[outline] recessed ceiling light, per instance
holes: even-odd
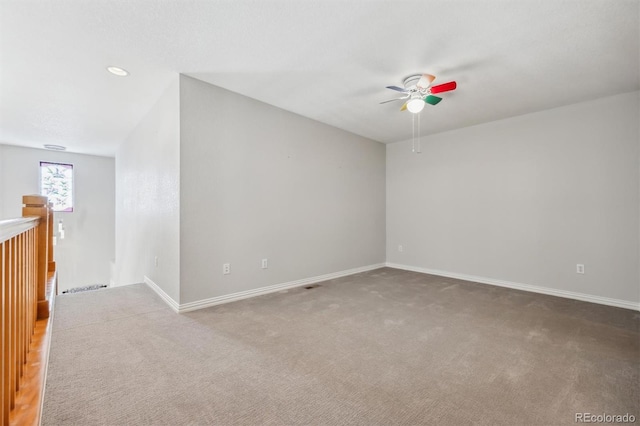
[[[44,146],[46,149],[60,151],[65,151],[66,149],[66,147],[58,145],[46,144]]]
[[[117,76],[126,76],[130,73],[129,72],[122,68],[114,66],[110,66],[106,68],[109,72]]]

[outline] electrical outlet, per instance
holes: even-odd
[[[268,267],[268,259],[264,258],[266,259],[262,259],[261,264],[261,268],[263,269],[267,269]]]
[[[154,263],[157,268],[158,266],[158,258],[156,255],[155,258]]]
[[[405,251],[404,250],[403,246],[401,245],[398,246],[398,251],[401,252]]]
[[[580,274],[584,274],[585,272],[585,268],[584,264],[577,264],[576,267],[576,273]]]
[[[230,270],[230,265],[229,263],[225,263],[224,265],[223,263],[223,274],[225,274],[226,275],[231,273]]]

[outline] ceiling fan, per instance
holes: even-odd
[[[435,80],[435,76],[428,74],[415,74],[404,79],[403,84],[404,87],[392,86],[385,87],[405,94],[405,96],[381,102],[381,104],[401,100],[406,100],[400,111],[408,110],[413,113],[419,113],[424,107],[425,103],[432,105],[438,104],[443,99],[433,94],[455,90],[457,86],[457,82],[453,81],[433,86],[430,84]]]

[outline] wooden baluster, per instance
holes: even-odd
[[[24,233],[21,233],[16,237],[18,246],[16,264],[17,262],[17,282],[19,299],[18,306],[18,337],[19,341],[18,350],[18,370],[17,391],[20,387],[20,382],[24,372],[24,363],[25,359],[24,344],[26,327],[24,319],[25,319],[24,310],[25,305],[24,301],[25,295],[23,262],[24,258]]]
[[[6,337],[8,336],[7,323],[8,306],[6,286],[7,282],[6,277],[5,251],[6,243],[0,243],[0,318],[2,321],[2,328],[0,336],[0,353],[1,357],[0,364],[0,371],[1,375],[0,380],[0,420],[3,425],[8,424],[9,414],[9,396],[7,392],[6,385],[8,382],[8,377],[9,371],[8,366],[8,359],[6,349]]]
[[[22,232],[19,236],[21,249],[20,250],[19,265],[21,278],[19,284],[21,291],[21,300],[20,304],[21,314],[20,322],[21,328],[21,352],[20,379],[24,376],[27,359],[27,355],[29,347],[29,338],[30,334],[27,310],[28,301],[27,292],[27,276],[26,261],[27,257],[26,248],[26,233]]]
[[[25,263],[24,265],[25,257],[25,234],[21,233],[19,236],[20,249],[18,258],[19,278],[18,284],[20,289],[20,317],[19,321],[20,329],[20,360],[18,388],[20,387],[20,381],[23,376],[26,362],[26,354],[28,349],[27,340],[27,332],[28,334],[26,316],[26,285]]]
[[[29,297],[28,298],[28,310],[29,330],[31,330],[29,341],[30,344],[32,342],[33,332],[35,328],[35,319],[33,313],[34,309],[33,304],[33,229],[30,229],[27,233],[27,255],[28,285],[27,285]]]
[[[38,320],[37,319],[37,314],[38,292],[37,288],[38,278],[37,264],[38,254],[38,232],[37,228],[32,229],[33,239],[32,265],[33,271],[33,288],[34,292],[33,296],[34,310],[34,321]]]
[[[24,245],[23,253],[24,253],[23,265],[24,273],[24,287],[25,291],[24,306],[25,339],[24,348],[25,357],[24,355],[25,370],[26,370],[27,358],[33,330],[30,318],[30,305],[29,276],[29,236],[28,232],[23,233]]]
[[[23,351],[24,325],[22,320],[23,312],[23,294],[21,258],[22,256],[22,234],[15,236],[16,245],[15,256],[15,266],[16,298],[16,355],[16,378],[15,385],[16,393],[19,389],[20,379],[23,373]]]
[[[38,247],[37,242],[38,235],[37,232],[37,228],[31,228],[32,244],[31,258],[32,276],[32,281],[31,285],[32,291],[32,313],[34,328],[37,320],[37,305],[38,301],[37,296],[37,251]]]

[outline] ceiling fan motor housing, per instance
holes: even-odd
[[[405,89],[407,89],[416,88],[418,82],[422,76],[422,74],[415,74],[407,77],[403,80],[403,85]]]

